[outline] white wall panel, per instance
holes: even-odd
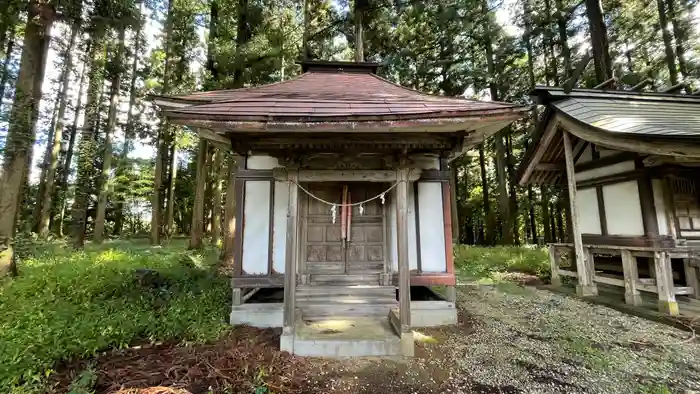
[[[635,170],[635,165],[634,161],[626,161],[607,166],[598,168],[585,171],[579,172],[575,174],[575,178],[577,182],[598,178],[605,176]]]
[[[576,199],[578,214],[578,224],[582,234],[601,234],[601,226],[598,203],[597,196],[595,188],[577,189],[577,199]]]
[[[445,238],[443,206],[442,189],[442,184],[437,182],[418,182],[418,219],[420,243],[421,268],[423,272],[446,272],[447,262],[445,253]]]
[[[243,271],[249,275],[259,275],[268,273],[269,239],[270,192],[271,182],[267,181],[246,181],[245,188],[244,208],[243,235]]]
[[[605,206],[607,228],[609,235],[643,235],[644,231],[641,206],[637,180],[603,186],[603,198]]]
[[[272,169],[278,166],[278,159],[270,156],[262,155],[255,155],[247,157],[246,168],[248,169],[267,170]]]
[[[289,185],[285,182],[275,182],[274,198],[273,227],[273,269],[278,273],[285,273],[286,243],[287,218],[289,197]]]
[[[669,223],[666,216],[666,206],[665,201],[663,195],[663,184],[661,180],[657,179],[653,179],[652,182],[653,199],[655,208],[659,232],[660,235],[669,235]]]
[[[413,183],[409,183],[408,188],[407,214],[408,218],[409,265],[409,269],[414,270],[418,269],[417,239],[417,232],[415,218],[415,196]],[[397,244],[396,202],[396,193],[394,189],[391,193],[390,200],[387,201],[389,211],[388,216],[389,224],[391,231],[390,248],[393,271],[398,273]]]

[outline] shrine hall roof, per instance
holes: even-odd
[[[339,123],[371,121],[391,121],[434,120],[433,124],[458,118],[506,121],[520,119],[529,108],[507,103],[479,101],[425,94],[393,83],[374,74],[378,65],[371,63],[312,62],[303,64],[304,73],[287,81],[247,88],[202,92],[172,97],[156,97],[154,101],[159,105],[168,118],[178,123],[204,127],[211,126],[203,122],[227,123],[229,127],[235,122],[280,123],[289,122],[316,123]]]

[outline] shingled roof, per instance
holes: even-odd
[[[400,129],[415,128],[416,124],[427,127],[418,131],[454,131],[475,129],[478,124],[512,121],[522,117],[527,107],[497,102],[486,102],[426,94],[397,85],[374,74],[378,65],[370,63],[322,62],[304,63],[304,73],[297,77],[283,82],[248,88],[204,92],[172,97],[156,97],[154,101],[161,107],[167,117],[176,123],[229,131],[294,130],[373,129],[381,128]]]

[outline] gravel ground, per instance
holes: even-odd
[[[700,345],[689,332],[543,290],[511,284],[505,284],[494,287],[461,286],[457,296],[461,322],[458,326],[418,330],[433,339],[419,345],[415,359],[322,361],[315,362],[319,374],[314,383],[320,392],[335,393],[643,393],[653,394],[700,392]]]

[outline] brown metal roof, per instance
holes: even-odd
[[[507,103],[478,101],[430,95],[399,86],[376,75],[372,72],[376,65],[370,65],[335,62],[328,62],[305,67],[308,71],[297,77],[286,81],[262,86],[239,89],[204,92],[174,97],[159,97],[154,100],[172,120],[201,120],[225,122],[247,122],[254,121],[277,122],[333,122],[422,119],[495,117],[514,120],[520,118],[528,108]]]

